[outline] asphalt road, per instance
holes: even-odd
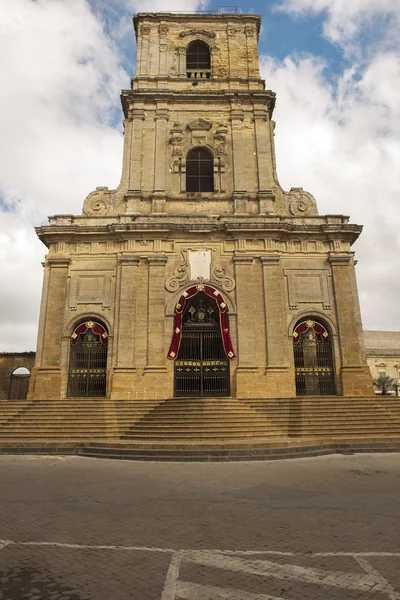
[[[400,454],[320,457],[316,458],[244,463],[152,463],[69,457],[0,457],[0,600],[215,600],[316,600],[379,599],[400,600]]]

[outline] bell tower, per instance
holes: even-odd
[[[181,395],[231,395],[240,398],[289,398],[298,395],[371,395],[372,383],[366,359],[351,246],[363,229],[342,215],[319,216],[315,198],[299,186],[285,192],[279,185],[275,165],[273,112],[276,98],[260,77],[258,54],[259,16],[250,14],[206,14],[138,13],[133,20],[137,43],[136,73],[129,90],[122,90],[121,99],[124,116],[124,145],[121,184],[114,190],[99,186],[84,201],[82,215],[57,215],[36,231],[49,250],[46,260],[36,362],[31,379],[30,398],[45,398],[100,394],[112,400],[135,398],[162,400]]]

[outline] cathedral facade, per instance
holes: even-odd
[[[355,274],[352,246],[362,230],[342,215],[319,216],[314,196],[298,187],[286,192],[279,185],[275,168],[273,111],[276,97],[261,80],[257,49],[260,20],[258,15],[141,13],[133,17],[137,43],[136,73],[130,89],[122,91],[121,99],[124,116],[124,147],[121,183],[115,191],[101,186],[85,198],[82,215],[55,215],[36,232],[47,248],[36,358],[28,396],[33,399],[96,396],[114,399],[169,398],[180,396],[234,396],[238,398],[280,398],[315,395],[369,396],[374,392],[366,359]]]

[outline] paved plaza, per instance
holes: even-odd
[[[147,463],[71,457],[0,457],[0,600],[253,600],[295,600],[400,599],[400,454],[333,456],[282,461],[234,463]]]

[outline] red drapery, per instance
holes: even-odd
[[[312,329],[314,330],[316,334],[320,335],[323,340],[327,342],[329,335],[325,327],[319,323],[310,319],[302,322],[298,324],[295,328],[293,335],[293,340],[296,345],[299,342],[301,334],[305,333],[307,330]]]
[[[79,339],[79,334],[85,334],[88,329],[91,329],[94,334],[98,336],[102,344],[107,344],[107,333],[104,327],[98,323],[91,321],[87,321],[77,326],[72,334],[71,339],[71,343],[74,347],[76,345]]]
[[[174,329],[168,354],[168,358],[172,360],[176,359],[178,354],[181,341],[182,331],[182,321],[184,309],[187,300],[188,300],[200,292],[203,292],[214,299],[218,304],[220,320],[220,328],[225,352],[229,359],[234,360],[236,357],[232,344],[229,331],[229,324],[227,312],[227,306],[219,291],[212,287],[207,285],[199,284],[188,289],[181,295],[175,307]]]

